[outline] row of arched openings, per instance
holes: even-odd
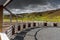
[[[15,26],[12,26],[12,35],[16,34],[15,33]],[[18,26],[18,31],[22,30],[21,29],[21,25]],[[26,24],[23,24],[23,29],[25,29],[26,28]],[[57,23],[53,23],[54,27],[57,27]],[[28,23],[28,28],[31,27],[31,23]],[[37,26],[36,25],[36,23],[33,23],[33,27]],[[47,23],[44,23],[44,26],[47,26]]]
[[[53,23],[53,26],[56,27],[57,25],[57,23]],[[44,26],[47,26],[47,23],[44,23]]]

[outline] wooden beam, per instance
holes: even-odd
[[[10,26],[12,23],[12,17],[13,13],[8,9],[6,8],[3,9],[7,10],[10,14]]]
[[[11,3],[13,1],[11,0],[7,0],[4,4],[3,6],[5,7]]]
[[[0,5],[0,32],[2,32],[2,28],[3,18],[3,5]]]

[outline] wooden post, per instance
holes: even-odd
[[[0,5],[0,34],[2,32],[2,28],[3,18],[3,5]],[[0,40],[1,40],[1,34],[0,36]]]
[[[16,15],[16,24],[18,27],[18,15]]]
[[[12,24],[12,14],[10,12],[10,27]]]
[[[0,5],[0,32],[2,32],[2,28],[3,18],[3,5]]]

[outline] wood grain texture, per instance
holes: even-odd
[[[0,32],[2,32],[2,28],[3,18],[3,5],[0,5]]]

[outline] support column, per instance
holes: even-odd
[[[3,18],[3,5],[0,5],[0,32],[2,32],[2,28]]]
[[[3,5],[0,5],[0,34],[2,32],[2,28],[3,18]],[[1,40],[1,34],[0,36],[0,40]]]

